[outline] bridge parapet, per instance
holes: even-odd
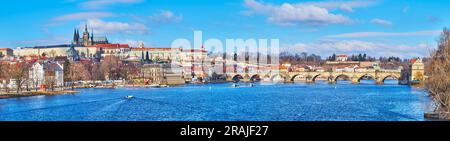
[[[232,81],[237,77],[241,78],[245,82],[251,82],[255,80],[255,78],[264,79],[264,80],[268,79],[273,82],[275,78],[280,78],[284,80],[285,83],[293,82],[296,80],[300,80],[309,83],[314,83],[318,77],[324,79],[330,83],[336,83],[339,78],[343,77],[347,78],[354,84],[358,84],[364,77],[368,77],[374,79],[376,84],[383,84],[386,79],[390,77],[394,78],[399,79],[401,75],[401,71],[397,70],[384,70],[380,71],[376,71],[356,72],[316,72],[312,71],[304,72],[281,72],[251,73],[232,73],[227,75],[227,80]]]
[[[376,84],[383,84],[384,80],[389,77],[396,78],[396,79],[400,78],[401,74],[401,71],[396,70],[392,70],[390,71],[377,71],[357,72],[290,72],[289,71],[288,76],[290,76],[290,81],[293,81],[298,77],[302,79],[306,82],[311,83],[315,82],[316,78],[321,77],[321,78],[325,78],[329,83],[336,83],[339,77],[346,77],[350,80],[355,84],[358,84],[363,77],[369,77],[373,79],[374,79]]]

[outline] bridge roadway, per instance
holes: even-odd
[[[339,78],[345,77],[350,79],[353,84],[357,84],[365,77],[369,77],[375,80],[375,84],[383,84],[386,79],[389,78],[397,79],[398,80],[401,76],[401,70],[380,70],[378,71],[356,72],[270,72],[262,73],[264,72],[256,73],[233,73],[227,74],[227,81],[239,80],[246,82],[253,82],[258,78],[264,81],[283,81],[286,83],[291,83],[295,81],[304,81],[308,83],[313,83],[319,78],[326,79],[330,83],[336,83]]]

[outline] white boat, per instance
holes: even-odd
[[[152,88],[157,88],[162,87],[158,84],[152,84],[148,86]]]
[[[134,98],[134,96],[130,95],[126,96],[125,98],[129,100]]]
[[[232,87],[235,88],[239,87],[239,85],[234,83],[233,82]]]

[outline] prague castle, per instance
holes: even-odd
[[[20,57],[35,58],[44,56],[49,57],[70,56],[74,54],[70,52],[76,49],[76,54],[80,55],[80,57],[86,57],[86,58],[99,56],[100,47],[96,47],[98,46],[111,45],[106,37],[102,36],[96,37],[93,32],[90,33],[86,24],[84,31],[81,35],[79,29],[74,29],[73,39],[71,44],[52,45],[48,46],[21,47],[16,48],[14,51],[14,55]]]
[[[83,35],[80,38],[79,30],[77,29],[75,29],[72,43],[74,46],[85,46],[83,47],[92,46],[98,44],[109,44],[108,39],[105,37],[94,37],[93,31],[92,33],[89,33],[87,25],[85,25],[85,27]]]
[[[178,48],[148,48],[142,43],[137,47],[133,48],[126,44],[114,44],[109,42],[106,36],[94,36],[93,30],[90,33],[86,24],[82,34],[78,28],[74,30],[72,42],[69,44],[54,45],[48,46],[20,47],[13,50],[14,56],[23,58],[28,60],[31,59],[37,59],[43,57],[67,57],[70,59],[78,59],[101,58],[105,56],[111,55],[119,57],[122,59],[131,61],[154,60],[169,62],[176,62],[190,60],[198,60],[201,58],[206,58],[207,53],[204,48],[198,49],[187,49],[189,50]]]

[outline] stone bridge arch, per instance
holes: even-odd
[[[311,76],[311,82],[315,82],[316,81],[316,77],[317,79],[318,77],[324,75],[320,73],[317,74],[313,74],[309,76]]]
[[[234,74],[230,76],[230,81],[237,82],[239,82],[244,79],[244,78],[245,77],[240,74]]]
[[[401,74],[385,74],[387,75],[383,75],[379,78],[380,80],[376,83],[379,84],[384,84],[385,80],[388,78],[393,78],[398,80],[399,81],[401,76],[399,75]]]
[[[360,83],[360,82],[364,77],[368,77],[372,79],[370,80],[375,80],[376,82],[377,78],[377,75],[375,74],[366,73],[364,74],[357,76],[356,82],[354,83]]]
[[[351,81],[352,77],[353,76],[343,73],[339,74],[335,74],[332,79],[333,83],[336,83],[338,80],[338,78],[345,77],[349,78]]]
[[[306,78],[306,75],[302,73],[296,73],[298,74],[293,74],[292,77],[288,77],[290,78],[290,81],[294,82],[297,77],[301,76],[302,78]]]
[[[275,74],[273,74],[270,76],[270,80],[273,81],[275,81],[273,80],[277,77],[279,77],[284,81],[285,81],[287,77],[285,77],[287,76],[279,73]]]
[[[257,79],[261,80],[264,78],[260,76],[262,75],[258,74],[253,74],[251,75],[250,76],[249,81],[252,82],[256,82],[256,80],[259,80]]]

